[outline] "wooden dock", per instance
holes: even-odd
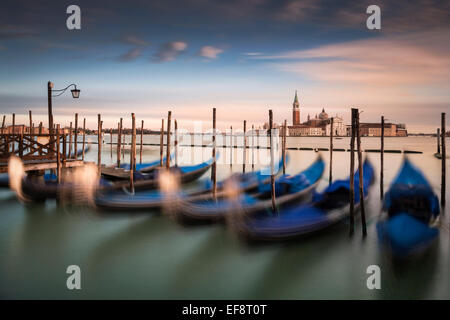
[[[69,152],[68,154],[66,150],[71,150],[70,146],[72,142],[68,139],[68,135],[60,131],[56,130],[56,134],[32,134],[16,133],[0,134],[0,173],[8,172],[8,161],[11,156],[15,156],[21,159],[24,166],[24,171],[37,171],[53,169],[57,170],[61,168],[66,168],[82,166],[84,162],[78,159],[77,154]]]
[[[48,160],[42,159],[44,160],[23,160],[24,170],[27,171],[35,171],[46,170],[57,169],[58,165],[56,160]],[[72,167],[76,167],[81,166],[85,164],[82,160],[69,159],[64,163],[66,168]],[[4,161],[0,161],[0,173],[4,173],[8,172],[8,162],[3,160]]]

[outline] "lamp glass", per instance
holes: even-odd
[[[80,92],[80,90],[78,89],[75,89],[71,90],[71,91],[73,98],[79,98]]]

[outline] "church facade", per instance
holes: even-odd
[[[329,136],[331,129],[331,119],[325,111],[324,107],[321,113],[313,118],[312,119],[308,113],[307,120],[301,124],[300,117],[300,103],[299,103],[297,91],[296,90],[293,105],[293,114],[292,125],[288,127],[288,132],[289,136]],[[342,117],[335,116],[333,119],[333,136],[347,136],[347,129],[343,121]]]

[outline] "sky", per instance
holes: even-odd
[[[47,81],[52,81],[58,90],[74,82],[81,91],[80,99],[72,99],[69,91],[53,100],[54,121],[64,126],[73,120],[74,112],[87,119],[87,127],[96,128],[97,114],[101,112],[105,127],[117,127],[118,118],[123,117],[126,127],[130,125],[132,111],[136,114],[137,122],[144,120],[147,128],[157,129],[169,109],[181,127],[192,128],[196,121],[202,121],[205,129],[210,127],[213,107],[217,108],[218,129],[242,126],[242,121],[258,126],[267,121],[269,108],[273,110],[275,122],[292,121],[292,106],[295,90],[299,93],[301,120],[319,113],[323,107],[331,116],[340,115],[348,124],[351,106],[362,110],[361,122],[378,122],[382,114],[391,122],[406,123],[409,132],[434,132],[440,124],[440,112],[450,112],[450,2],[435,0],[403,1],[257,0],[185,0],[75,1],[3,0],[0,4],[0,114],[7,114],[7,123],[11,123],[11,114],[16,113],[17,123],[27,123],[28,110],[32,110],[34,122],[47,120]],[[74,4],[81,8],[81,30],[70,30],[66,27],[67,7]],[[381,8],[381,30],[370,30],[366,27],[367,7],[374,4]]]

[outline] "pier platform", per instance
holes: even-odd
[[[23,160],[23,163],[25,171],[44,170],[55,169],[57,168],[57,164],[56,160],[51,160],[46,159],[42,160]],[[67,159],[63,167],[67,168],[72,167],[76,167],[84,165],[84,162],[81,160],[71,159]],[[0,161],[0,173],[4,173],[8,172],[8,161]]]

